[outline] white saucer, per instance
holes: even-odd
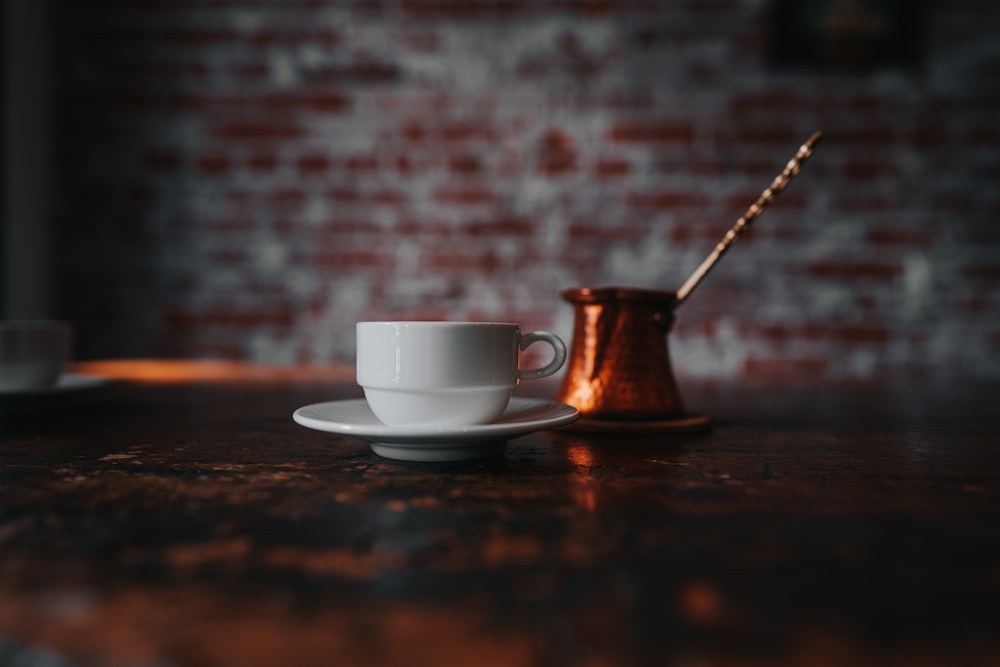
[[[53,386],[29,389],[0,389],[0,399],[10,398],[50,396],[76,392],[91,389],[109,384],[111,380],[104,377],[66,373],[61,376]]]
[[[357,437],[368,441],[373,451],[383,457],[408,461],[433,462],[458,461],[483,458],[500,454],[508,440],[542,430],[553,428],[571,423],[579,417],[578,409],[564,404],[534,399],[512,398],[502,416],[495,423],[455,427],[394,427],[385,425],[375,417],[364,399],[334,401],[304,406],[293,412],[293,420],[300,425],[313,429]]]

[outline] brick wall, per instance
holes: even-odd
[[[265,1],[259,0],[64,0],[56,3],[56,186],[59,314],[76,323],[78,356],[225,356],[278,363],[352,361],[355,320],[415,318],[512,320],[569,335],[573,313],[558,293],[568,287],[614,285],[676,289],[814,128],[826,138],[800,176],[682,308],[670,342],[677,374],[692,377],[787,376],[823,379],[942,375],[1000,378],[1000,188],[1000,95],[997,91],[999,4],[973,0],[927,3],[923,61],[915,71],[883,70],[861,74],[773,68],[767,63],[767,0],[499,0]]]

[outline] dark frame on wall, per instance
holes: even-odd
[[[862,73],[884,69],[917,70],[923,62],[923,3],[919,0],[771,0],[769,15],[768,61],[773,67],[836,72]]]

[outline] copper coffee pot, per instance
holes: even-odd
[[[816,131],[799,149],[783,170],[763,192],[677,292],[616,287],[570,289],[563,292],[562,297],[574,306],[574,327],[567,370],[557,395],[556,400],[577,407],[585,421],[664,422],[685,417],[686,412],[672,372],[667,342],[676,309],[762,212],[786,186],[812,152],[822,133]]]
[[[684,409],[671,368],[666,336],[673,322],[672,310],[675,299],[674,292],[611,287],[593,289],[584,288],[566,290],[561,295],[574,306],[574,328],[566,372],[556,400],[576,407],[586,417],[610,420],[662,420],[683,415]]]

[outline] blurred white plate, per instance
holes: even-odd
[[[111,380],[103,377],[66,373],[59,378],[55,385],[49,387],[29,389],[0,389],[0,399],[9,398],[36,397],[59,395],[77,392],[96,388],[109,384]]]

